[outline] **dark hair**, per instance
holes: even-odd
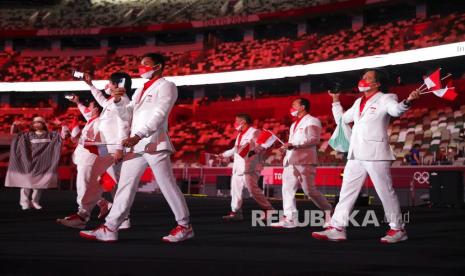
[[[375,75],[374,77],[376,82],[380,84],[379,85],[378,90],[384,93],[387,93],[386,81],[386,77],[384,72],[383,72],[378,69],[373,68],[369,69],[366,69],[363,74],[368,73],[366,72],[372,71],[376,74]]]
[[[377,69],[367,69],[362,73],[364,74],[370,71],[373,71],[375,73],[375,77],[374,77],[376,82],[381,83],[381,74],[379,70]]]
[[[99,103],[94,100],[89,100],[87,106],[91,105],[89,104],[93,102],[94,103],[94,107],[98,109],[99,113],[99,114],[103,111],[103,107],[98,104]]]
[[[310,110],[310,101],[308,99],[304,98],[299,98],[296,100],[299,100],[300,104],[300,105],[304,106],[306,112],[309,112]]]
[[[117,84],[123,79],[125,79],[125,82],[124,87],[127,93],[131,91],[132,84],[132,80],[130,76],[127,73],[123,72],[117,72],[110,75],[110,82]]]
[[[240,113],[235,116],[235,117],[243,119],[246,123],[250,125],[252,123],[252,119],[250,115],[245,113]]]
[[[162,54],[156,53],[147,53],[142,56],[142,59],[146,57],[150,58],[156,64],[161,64],[161,71],[163,71],[165,67],[165,58]]]

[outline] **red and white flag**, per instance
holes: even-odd
[[[441,82],[440,73],[440,69],[435,70],[433,73],[424,79],[424,83],[427,87],[429,89],[441,89]]]
[[[79,126],[79,122],[77,118],[74,118],[69,127],[70,131],[70,134],[72,138],[78,137],[77,136],[80,132],[81,131]]]
[[[271,147],[277,139],[277,138],[271,131],[267,130],[263,130],[260,134],[257,139],[257,144],[266,149],[267,148]]]
[[[432,92],[433,94],[446,100],[452,101],[456,100],[455,99],[458,95],[453,84],[451,78],[447,83],[447,84],[444,88],[433,91]]]
[[[247,144],[240,147],[238,147],[238,149],[237,153],[243,158],[245,158],[248,154],[250,151],[250,143],[247,143]]]

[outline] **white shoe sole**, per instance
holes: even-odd
[[[167,238],[168,237],[164,237],[163,236],[162,241],[169,243],[176,243],[188,240],[188,239],[192,239],[194,236],[194,232],[192,231],[191,233],[182,239],[177,241],[172,241]]]
[[[318,240],[330,241],[335,242],[339,242],[347,240],[347,238],[337,238],[339,239],[329,238],[328,236],[316,233],[312,233],[312,237]]]
[[[275,228],[281,228],[290,229],[297,228],[297,227],[296,225],[288,226],[290,225],[286,226],[280,225],[275,225],[271,224],[270,227]]]
[[[80,237],[81,237],[87,240],[103,242],[108,243],[116,242],[117,240],[118,239],[108,240],[98,239],[96,236],[81,232],[79,233]]]
[[[380,241],[381,243],[388,244],[392,244],[408,240],[408,236],[406,235],[404,236],[400,239],[396,241],[390,241],[382,239]]]

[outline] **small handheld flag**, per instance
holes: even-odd
[[[280,139],[272,132],[270,130],[264,129],[263,130],[257,139],[257,144],[264,148],[268,148],[272,146],[273,145],[275,141],[279,141],[282,145],[283,144],[285,143]]]
[[[272,146],[277,139],[277,138],[271,131],[265,130],[263,131],[262,131],[257,139],[257,144],[264,148],[268,148]]]

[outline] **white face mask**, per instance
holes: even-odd
[[[108,95],[111,95],[111,88],[107,88],[103,91]]]
[[[150,79],[154,73],[154,70],[150,70],[152,71],[148,71],[140,75],[142,78],[146,79]]]
[[[371,85],[366,80],[362,79],[363,80],[360,80],[358,84],[358,88],[360,92],[365,92],[370,90],[371,89]]]
[[[234,128],[238,131],[240,131],[243,125],[242,123],[240,124],[235,124]]]
[[[359,86],[358,88],[360,92],[365,92],[370,90],[372,88],[368,87],[363,87]]]
[[[291,108],[290,111],[291,116],[296,117],[298,114],[298,110],[293,108]]]

